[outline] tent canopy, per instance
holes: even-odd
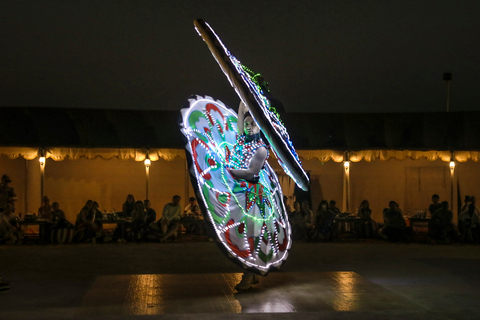
[[[144,159],[148,149],[152,159],[178,157],[183,157],[184,142],[178,126],[180,111],[124,110],[22,107],[0,107],[2,118],[0,125],[0,148],[4,147],[2,153],[12,158],[18,156],[34,159],[39,148],[45,149],[48,157],[59,160],[65,157],[73,159],[80,157],[93,158],[98,156],[103,158],[116,157],[122,159],[133,158],[140,161]],[[445,161],[450,160],[450,151],[454,151],[461,161],[479,158],[476,150],[480,150],[480,127],[476,122],[480,116],[480,112],[453,112],[447,113],[330,114],[290,113],[284,115],[283,119],[290,133],[292,141],[303,157],[339,161],[344,161],[344,151],[350,150],[350,161],[411,157],[410,158],[426,157],[433,160],[440,158]],[[467,150],[468,154],[460,151]]]

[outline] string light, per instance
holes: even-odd
[[[454,169],[455,167],[455,163],[452,159],[452,161],[450,161],[449,165],[451,169]]]
[[[145,168],[146,167],[150,167],[151,165],[151,161],[147,156],[144,161]]]

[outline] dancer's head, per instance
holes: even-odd
[[[247,135],[254,135],[260,133],[260,129],[253,118],[248,111],[245,115],[244,120],[244,133]]]

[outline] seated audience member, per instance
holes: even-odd
[[[76,233],[74,239],[77,242],[83,242],[81,243],[90,242],[95,243],[96,241],[95,237],[96,237],[97,226],[95,224],[95,215],[96,211],[94,207],[94,201],[88,200],[85,205],[77,216],[76,223],[75,222]]]
[[[333,211],[336,215],[339,215],[341,213],[340,209],[336,207],[336,201],[334,200],[330,200],[329,205],[329,210]]]
[[[411,228],[406,227],[406,225],[402,212],[395,201],[390,201],[389,207],[385,209],[383,213],[384,221],[384,225],[379,231],[379,235],[383,238],[389,241],[411,241],[413,234]]]
[[[50,242],[51,236],[53,229],[53,223],[52,208],[50,204],[50,200],[47,196],[43,196],[41,202],[41,206],[38,210],[38,218],[40,219],[44,219],[47,221],[46,222],[43,226],[43,237],[42,242],[46,243]]]
[[[464,199],[464,203],[461,208],[459,212],[461,213],[462,212],[466,210],[467,210],[469,202],[470,202],[470,196],[468,195],[466,195]]]
[[[307,230],[306,223],[301,211],[301,207],[299,202],[295,201],[293,205],[293,210],[289,215],[289,220],[292,230],[292,240],[303,240],[307,239]]]
[[[144,203],[141,201],[137,201],[135,204],[134,209],[131,213],[132,220],[129,235],[129,239],[132,241],[137,241],[141,240],[143,236],[147,229],[146,222],[146,213],[144,207]]]
[[[93,201],[93,208],[92,210],[94,214],[95,218],[95,220],[99,219],[99,220],[103,219],[103,214],[100,209],[97,201]]]
[[[192,218],[198,220],[203,220],[203,216],[200,210],[200,208],[195,197],[190,197],[189,200],[189,204],[185,207],[184,211],[184,215]],[[205,227],[202,222],[202,224],[194,223],[190,223],[185,226],[185,227],[187,233],[199,234],[204,232],[205,231]]]
[[[288,198],[287,196],[283,196],[283,201],[287,215],[289,216],[293,210],[291,205],[289,204],[288,203]]]
[[[480,237],[480,215],[478,210],[476,207],[476,198],[473,196],[468,199],[467,207],[460,213],[458,219],[459,223],[458,225],[461,236],[460,237],[461,242],[478,242]]]
[[[146,200],[145,201],[145,208],[146,208],[150,208],[152,210],[152,211],[146,210],[147,217],[148,220],[148,217],[153,217],[156,219],[155,220],[149,223],[148,226],[148,230],[147,239],[152,240],[161,240],[162,236],[162,234],[161,217],[157,222],[156,218],[156,214],[155,210],[152,209],[150,207],[151,205],[150,201]],[[148,205],[147,206],[146,201],[148,201]],[[154,215],[152,214],[153,210]]]
[[[300,203],[297,201],[295,201],[293,205],[293,208],[291,212],[290,211],[288,216],[290,224],[291,224],[296,221],[301,220],[302,216],[301,215],[301,210]]]
[[[133,195],[132,194],[128,194],[125,202],[123,203],[122,208],[122,214],[124,218],[131,217],[131,213],[134,209],[135,205],[135,200]]]
[[[443,201],[440,205],[440,208],[435,211],[432,215],[429,224],[429,236],[432,240],[451,241],[457,239],[459,235],[454,224],[452,222],[453,217],[453,213],[449,209],[449,205],[447,201]]]
[[[173,235],[175,242],[178,236],[178,230],[180,225],[179,221],[181,217],[181,208],[180,203],[181,197],[178,195],[174,195],[171,203],[168,203],[164,206],[162,214],[161,223],[162,232],[163,236],[161,241],[164,242]]]
[[[103,218],[103,214],[100,209],[97,201],[93,201],[93,210],[92,208],[94,219],[94,223],[96,230],[96,239],[102,241],[103,243],[103,224],[100,220],[104,219]]]
[[[3,209],[4,209],[0,214],[0,243],[13,244],[17,243],[21,243],[23,239],[23,232],[20,227],[18,223],[19,218],[13,213],[13,209],[11,204],[7,204]]]
[[[56,223],[60,221],[66,221],[66,217],[64,211],[60,209],[59,203],[57,202],[53,202],[51,206],[52,208],[52,222]]]
[[[477,207],[476,206],[476,197],[474,196],[470,196],[467,205],[468,205],[467,209],[471,209],[469,208],[473,207],[473,211],[477,214],[476,215],[480,216],[480,213]]]
[[[64,211],[60,209],[59,202],[53,202],[51,206],[52,206],[52,220],[53,226],[51,231],[50,242],[53,243],[67,243],[72,242],[75,232],[74,226],[67,220]]]
[[[16,211],[15,210],[15,202],[17,199],[16,195],[13,188],[10,186],[11,180],[9,176],[5,174],[1,177],[0,186],[0,212],[2,212],[7,204],[10,204],[12,207],[12,212]]]
[[[199,206],[195,197],[190,197],[189,200],[189,204],[185,207],[184,211],[184,215],[188,215],[194,217],[194,218],[203,219],[203,217],[200,211],[200,210]]]
[[[314,221],[314,217],[313,212],[310,208],[309,202],[307,201],[303,201],[301,205],[301,214],[306,224],[306,226],[309,230],[310,229],[313,227]]]
[[[367,238],[376,236],[378,232],[378,225],[371,217],[372,210],[369,208],[369,204],[368,200],[363,200],[357,210],[357,214],[360,218],[366,220],[360,224],[360,229],[358,232],[361,237],[367,237]]]
[[[336,235],[335,222],[335,218],[337,215],[334,211],[330,210],[327,200],[322,200],[319,205],[318,209],[315,216],[314,226],[309,236],[310,240],[315,241],[330,241],[334,239]]]
[[[52,221],[52,208],[50,204],[50,200],[47,196],[43,196],[41,202],[41,206],[38,210],[38,218],[43,219],[45,219],[50,222]]]
[[[151,207],[151,203],[147,198],[145,201],[144,199],[145,216],[146,214],[145,224],[148,226],[152,223],[156,221],[156,211]]]
[[[433,194],[431,199],[432,201],[428,209],[429,214],[431,217],[434,213],[436,211],[441,208],[441,204],[439,202],[439,197],[437,194]]]

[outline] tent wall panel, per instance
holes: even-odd
[[[451,183],[448,163],[439,159],[433,161],[423,158],[413,160],[408,158],[396,159],[350,162],[351,210],[354,214],[363,198],[369,200],[374,219],[379,222],[383,221],[382,212],[390,200],[396,200],[405,214],[412,213],[416,209],[427,209],[433,192],[439,194],[441,201],[451,201]],[[45,169],[45,193],[52,201],[58,201],[72,223],[77,214],[88,199],[96,200],[100,205],[101,210],[120,210],[127,194],[132,193],[137,200],[144,200],[146,195],[145,172],[143,161],[136,161],[132,158],[123,159],[113,158],[107,160],[100,158],[55,161],[48,158]],[[175,157],[168,160],[161,159],[152,162],[150,169],[149,197],[159,219],[164,204],[170,201],[173,195],[178,194],[182,197],[182,207],[193,194],[184,159]],[[38,159],[29,160],[19,157],[15,158],[0,156],[0,174],[8,174],[12,179],[12,184],[18,196],[16,213],[37,212],[40,202],[40,172]],[[311,186],[312,204],[314,212],[322,199],[336,200],[339,208],[343,207],[343,162],[327,161],[323,162],[314,157],[309,160],[304,160],[303,165],[310,174],[312,182]],[[480,162],[468,160],[464,162],[457,162],[455,179],[458,179],[458,192],[462,200],[465,195],[480,195]],[[454,186],[454,214],[457,208],[457,182]],[[269,161],[277,172],[281,170],[273,158]]]
[[[102,211],[110,212],[114,209],[120,211],[128,193],[133,194],[136,200],[144,200],[146,196],[146,177],[144,164],[140,161],[112,159],[108,160],[99,159],[89,160],[84,159],[74,160],[53,161],[49,158],[46,165],[46,183],[45,194],[50,197],[51,201],[58,201],[70,221],[75,221],[77,215],[89,198],[98,202]],[[159,160],[154,162],[150,169],[149,197],[156,212],[159,218],[164,204],[171,201],[173,194],[180,194],[184,200],[185,184],[184,160],[177,159],[172,161]]]

